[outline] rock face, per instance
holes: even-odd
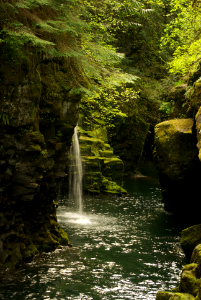
[[[66,177],[66,164],[74,128],[78,119],[78,106],[79,96],[69,95],[68,78],[68,69],[64,62],[45,59],[32,66],[21,66],[15,67],[2,65],[0,71],[1,75],[0,88],[1,101],[0,108],[0,269],[13,268],[24,260],[31,258],[40,251],[49,251],[69,242],[67,234],[58,226],[56,215],[56,201],[60,182]]]
[[[201,243],[201,224],[197,224],[183,230],[181,236],[181,246],[184,251],[188,261],[190,261],[191,256],[194,249],[197,245]]]
[[[150,124],[145,121],[144,119],[140,118],[139,114],[135,111],[132,113],[128,113],[128,117],[126,122],[120,117],[116,119],[115,123],[115,127],[113,130],[113,136],[111,139],[111,144],[114,150],[115,155],[119,156],[123,160],[125,167],[125,174],[132,174],[136,172],[139,161],[142,155],[143,150],[146,138],[149,131]]]
[[[118,194],[120,195],[126,193],[122,186],[123,186],[123,181],[124,165],[122,161],[118,158],[114,157],[113,152],[110,148],[110,145],[103,142],[103,140],[87,137],[81,136],[80,141],[81,153],[84,165],[85,172],[84,177],[84,190],[91,193],[101,193]],[[87,147],[88,150],[87,153],[85,152]],[[97,151],[93,152],[96,147]]]
[[[167,211],[180,213],[180,215],[184,214],[186,219],[193,218],[195,222],[196,216],[196,212],[193,205],[197,203],[197,195],[199,194],[200,170],[200,162],[198,158],[198,151],[196,145],[196,135],[193,128],[194,123],[194,119],[175,119],[159,123],[155,128],[155,145],[154,156],[156,165],[160,180],[165,208]]]

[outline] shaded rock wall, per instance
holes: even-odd
[[[196,213],[195,207],[198,202],[199,186],[201,178],[200,170],[201,166],[198,156],[198,150],[196,146],[197,141],[196,138],[196,134],[194,128],[194,119],[175,119],[159,123],[155,128],[155,149],[154,153],[155,161],[158,172],[162,190],[163,197],[163,201],[165,204],[165,209],[168,211],[178,213],[186,219],[186,221],[192,219],[193,222],[199,222],[199,214]]]
[[[83,163],[85,172],[84,173],[84,190],[87,192],[99,194],[100,193],[118,194],[118,196],[127,192],[123,189],[123,184],[124,164],[121,159],[114,156],[113,151],[110,146],[107,142],[101,139],[94,138],[87,136],[85,131],[85,135],[82,134],[80,137],[80,146]]]
[[[32,257],[40,251],[49,251],[63,244],[69,243],[67,234],[58,226],[56,215],[56,201],[60,182],[66,177],[66,164],[74,128],[78,119],[78,103],[81,97],[68,94],[70,90],[68,85],[69,77],[67,62],[43,58],[29,65],[0,65],[0,72],[1,77],[0,86],[0,188],[0,268],[11,268]]]
[[[121,118],[116,118],[115,125],[113,130],[113,134],[111,140],[111,146],[113,147],[115,155],[119,156],[123,160],[125,167],[125,174],[134,174],[138,172],[138,167],[139,161],[142,155],[146,138],[149,131],[150,124],[146,122],[143,118],[140,117],[138,112],[134,111],[131,113],[129,113],[126,122]]]

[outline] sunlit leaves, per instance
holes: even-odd
[[[168,47],[172,48],[173,54],[173,60],[169,63],[170,68],[170,72],[175,73],[179,73],[186,74],[190,70],[194,68],[196,63],[201,59],[200,49],[201,45],[201,30],[200,26],[201,22],[201,7],[197,4],[195,8],[192,5],[192,1],[188,0],[179,1],[175,0],[172,3],[172,9],[171,14],[177,13],[177,17],[173,19],[171,23],[167,25],[165,32],[165,36],[162,38],[161,43],[162,48]]]

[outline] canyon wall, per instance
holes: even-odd
[[[58,247],[62,244],[69,245],[68,235],[62,230],[57,222],[56,212],[59,184],[66,179],[66,164],[72,136],[78,119],[78,103],[81,96],[71,93],[68,84],[70,75],[68,62],[45,57],[37,58],[33,61],[23,64],[2,63],[0,67],[0,95],[1,99],[0,108],[0,269],[12,268],[24,261],[28,260],[40,251],[49,251]]]

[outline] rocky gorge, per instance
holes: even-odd
[[[170,119],[156,125],[155,130],[155,143],[154,156],[156,167],[158,171],[163,196],[163,200],[166,210],[174,214],[179,222],[183,222],[186,226],[190,226],[182,231],[181,238],[181,246],[187,258],[188,264],[183,267],[178,287],[169,292],[159,291],[156,298],[158,300],[189,299],[201,299],[201,287],[200,282],[201,276],[200,269],[201,265],[200,248],[200,213],[199,209],[200,187],[200,170],[201,166],[200,162],[201,158],[200,153],[200,87],[200,64],[196,71],[190,75],[187,85],[176,88],[186,92],[180,93],[180,97],[174,97],[177,99],[175,109],[172,113],[174,119]],[[178,118],[178,114],[184,107],[184,103],[186,103],[187,108],[184,114],[187,118]]]
[[[38,61],[37,65],[22,68],[22,66],[14,67],[10,64],[1,65],[1,80],[0,84],[1,102],[1,115],[0,142],[1,164],[0,187],[1,192],[0,203],[0,269],[14,268],[22,262],[28,260],[41,251],[49,251],[61,246],[60,244],[69,245],[68,235],[58,226],[56,214],[56,201],[60,183],[66,176],[66,163],[72,137],[78,118],[78,108],[79,96],[70,96],[64,87],[68,80],[67,65],[61,61],[55,61],[45,58]]]

